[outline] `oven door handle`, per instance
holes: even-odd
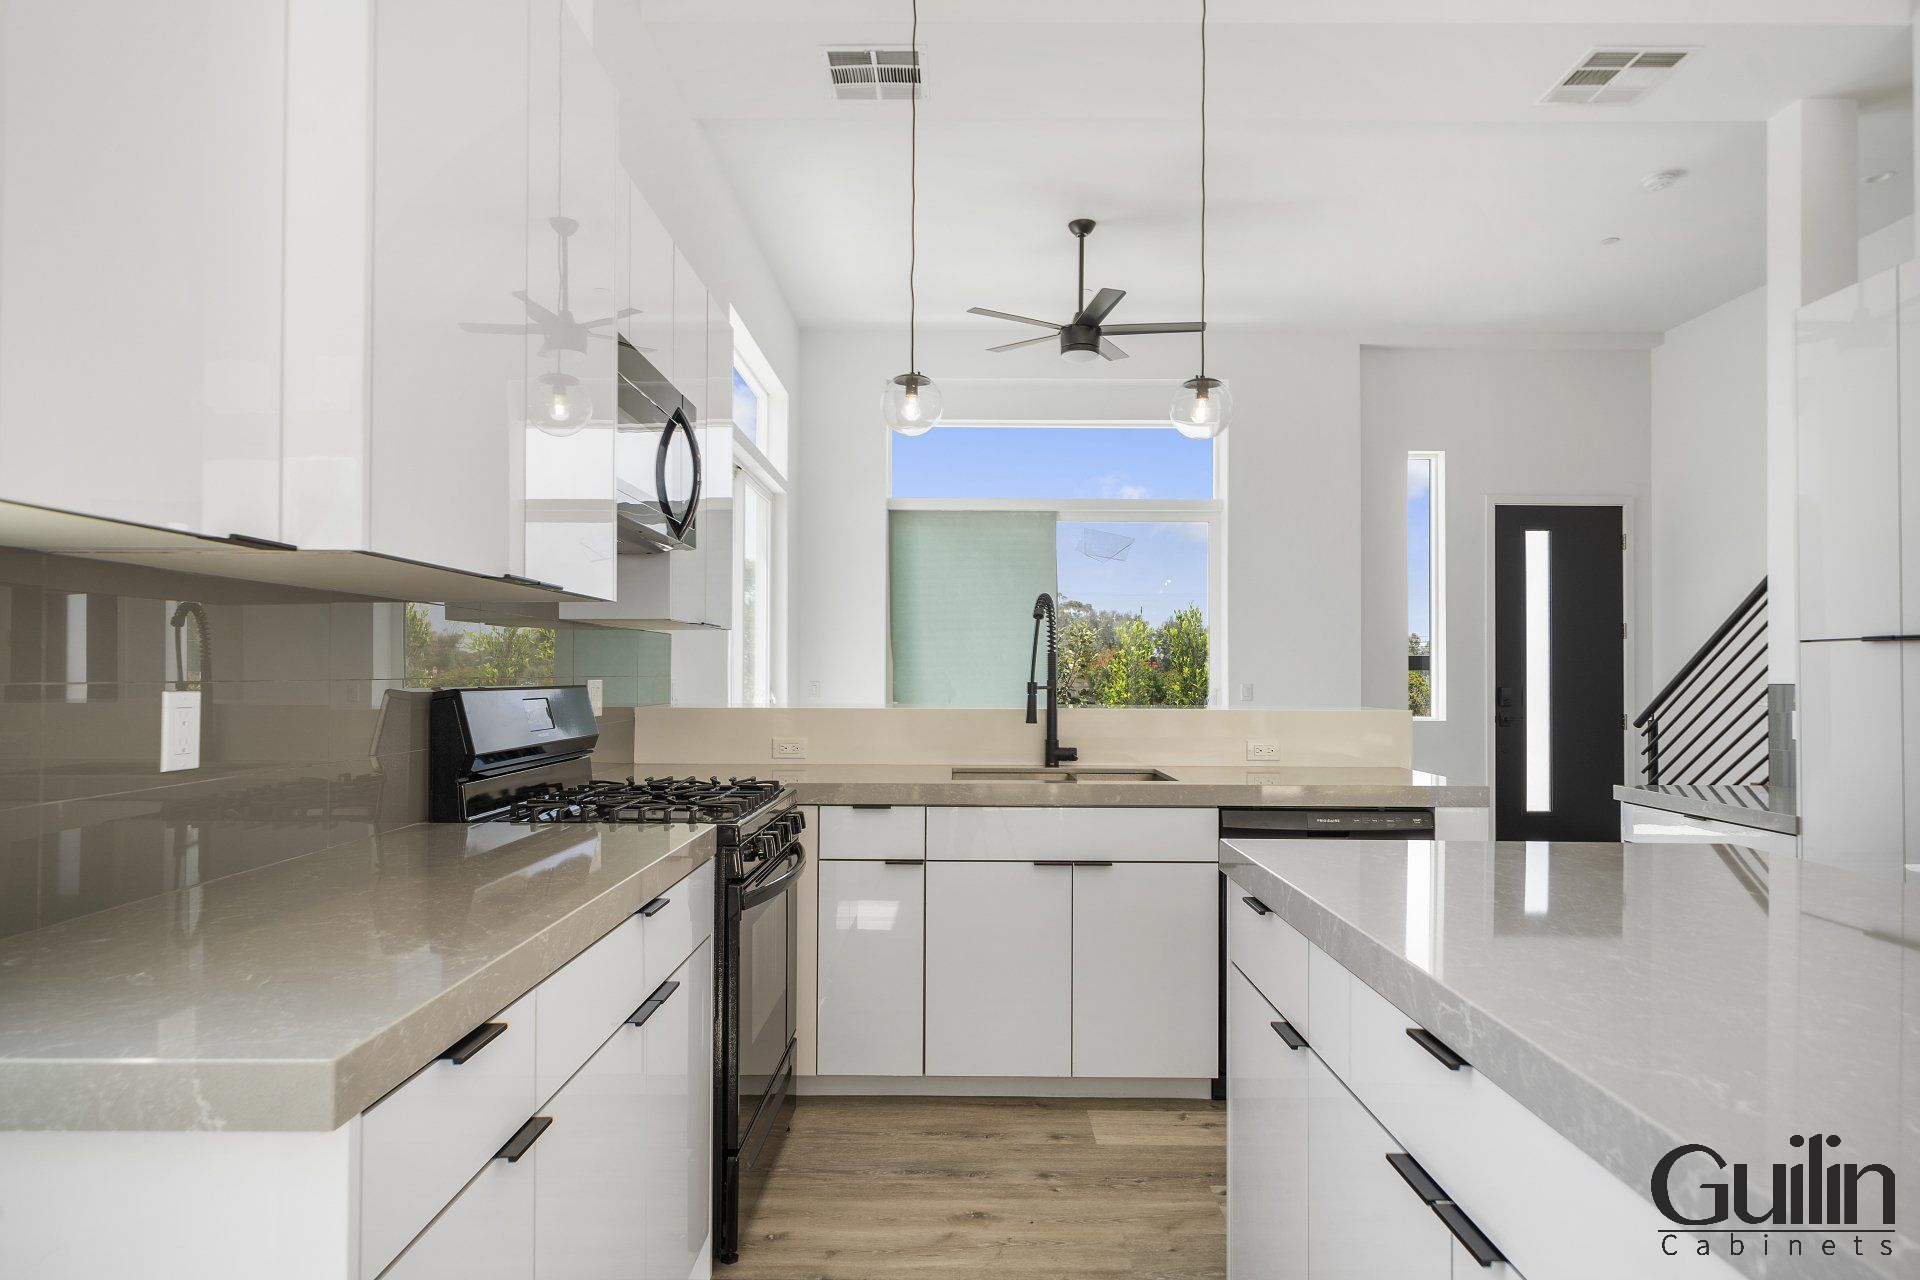
[[[745,886],[738,892],[741,911],[750,909],[783,893],[801,873],[806,863],[806,854],[803,846],[796,843],[790,845],[770,867],[789,860],[793,863],[790,869],[754,884]]]

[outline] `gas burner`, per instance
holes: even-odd
[[[510,821],[529,823],[571,822],[653,824],[676,823],[736,824],[777,800],[784,791],[781,783],[756,779],[628,778],[624,781],[544,786],[516,799],[506,815]]]

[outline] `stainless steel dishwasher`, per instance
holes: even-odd
[[[1220,839],[1306,840],[1311,839],[1394,840],[1433,840],[1435,820],[1432,808],[1261,808],[1220,810]],[[1224,872],[1219,875],[1218,982],[1219,997],[1218,1032],[1218,1074],[1213,1083],[1212,1096],[1218,1100],[1226,1097],[1226,1053],[1227,931],[1228,881]]]

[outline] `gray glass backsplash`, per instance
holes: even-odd
[[[409,680],[409,606],[0,548],[0,937],[49,924],[425,820],[426,693]],[[667,636],[559,625],[539,637],[500,635],[500,648],[543,646],[550,659],[531,682],[603,682],[602,761],[619,762],[631,756],[633,707],[667,701]],[[159,769],[162,690],[193,687],[202,691],[201,768],[162,774]]]

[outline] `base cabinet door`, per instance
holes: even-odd
[[[642,1158],[644,1182],[639,1201],[627,1211],[645,1217],[644,1273],[630,1263],[628,1274],[643,1274],[649,1280],[695,1280],[709,1273],[709,1230],[712,1195],[710,1155],[712,1139],[712,963],[710,942],[703,942],[668,980],[678,984],[640,1028],[645,1064]]]
[[[1441,1220],[1385,1158],[1400,1147],[1317,1056],[1309,1055],[1310,1129],[1309,1261],[1313,1280],[1448,1280],[1452,1273],[1453,1237]]]
[[[1810,860],[1870,870],[1894,870],[1901,864],[1906,826],[1904,751],[1920,749],[1920,742],[1906,744],[1901,692],[1903,652],[1913,645],[1842,640],[1800,644],[1800,779],[1801,851]]]
[[[643,1031],[624,1024],[551,1099],[543,1111],[553,1122],[537,1143],[541,1166],[535,1184],[535,1274],[541,1280],[629,1280],[643,1273],[646,1239],[646,1076]]]
[[[820,1074],[918,1076],[923,1070],[925,906],[925,866],[917,861],[824,861],[819,866],[817,1070]]]
[[[513,1162],[497,1157],[450,1203],[383,1274],[386,1280],[523,1280],[534,1271],[535,1195],[539,1150],[535,1147]]]
[[[926,869],[926,1071],[931,1076],[1065,1077],[1071,1073],[1072,940],[1072,863],[929,862]]]
[[[1309,1275],[1309,1051],[1291,1048],[1272,1025],[1281,1019],[1238,969],[1228,967],[1228,1120],[1227,1211],[1229,1280],[1295,1280]]]
[[[1073,1075],[1101,1077],[1211,1078],[1218,1067],[1218,870],[1213,864],[1099,864],[1082,862],[1073,872]]]

